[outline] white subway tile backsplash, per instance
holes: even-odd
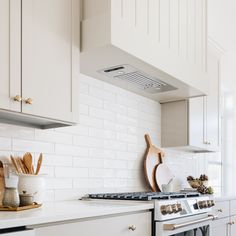
[[[73,156],[77,156],[81,155],[84,156],[88,156],[89,150],[87,147],[82,147],[71,145],[55,144],[55,153],[61,155]]]
[[[103,125],[104,123],[102,119],[95,118],[90,116],[83,115],[81,114],[79,118],[80,125],[91,126],[89,127],[103,128]]]
[[[88,177],[88,168],[83,168],[67,167],[55,167],[55,177],[64,178],[73,178]]]
[[[12,139],[12,149],[15,151],[33,152],[53,153],[54,153],[54,144],[52,143],[43,142],[35,141],[31,141],[19,139],[14,139],[16,138]]]
[[[58,133],[54,131],[48,131],[36,129],[35,132],[35,140],[40,141],[42,141],[52,143],[72,144],[72,139],[71,135],[64,133]]]
[[[0,149],[5,150],[11,150],[11,139],[10,138],[6,138],[0,137]]]
[[[160,146],[161,134],[161,107],[159,103],[121,89],[81,74],[80,95],[80,111],[79,124],[76,126],[59,128],[50,130],[40,130],[10,125],[0,124],[0,155],[3,157],[12,155],[22,155],[28,151],[32,152],[34,157],[35,164],[41,151],[44,156],[42,169],[41,173],[45,173],[46,183],[46,201],[52,201],[77,199],[87,193],[102,192],[127,191],[139,191],[148,190],[144,177],[143,170],[143,155],[146,148],[146,144],[144,140],[144,134],[149,132],[155,145]],[[170,167],[174,174],[180,178],[185,178],[188,174],[195,175],[200,171],[201,167],[195,157],[198,154],[191,154],[165,149],[166,155],[165,161]],[[209,158],[214,159],[214,155],[210,154]]]

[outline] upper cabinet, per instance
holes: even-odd
[[[221,53],[214,45],[210,44],[208,46],[208,61],[207,66],[209,85],[209,92],[208,96],[196,97],[185,100],[167,103],[162,103],[162,146],[167,147],[186,147],[194,151],[219,151],[220,147],[220,94],[219,90],[220,78],[220,61]]]
[[[0,35],[1,33],[0,42],[0,90],[0,108],[18,112],[21,110],[21,106],[19,102],[15,102],[14,99],[21,99],[21,0],[8,1],[10,0],[0,0]]]
[[[79,65],[79,17],[80,9],[79,0],[18,0],[8,1],[0,0],[0,6],[1,16],[0,30],[3,37],[0,46],[2,52],[0,56],[1,78],[3,78],[3,84],[0,89],[0,108],[10,111],[18,111],[19,113],[5,113],[1,110],[0,119],[8,120],[10,122],[42,128],[55,127],[74,124],[78,121]]]
[[[92,0],[83,0],[82,37],[81,71],[85,73],[151,98],[156,100],[163,101],[181,99],[193,96],[206,95],[208,91],[207,62],[207,0],[134,0],[104,0],[100,1]],[[155,91],[155,88],[159,86],[154,83],[159,80],[165,84],[173,86],[172,89],[166,90],[160,89],[161,85]],[[144,80],[144,76],[152,79],[150,80]],[[127,64],[134,68],[131,71]],[[150,87],[154,88],[150,94]],[[89,66],[91,61],[93,61],[93,65]],[[132,72],[133,77],[130,77],[130,72]]]

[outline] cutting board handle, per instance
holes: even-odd
[[[148,147],[151,147],[152,146],[152,142],[150,137],[149,134],[145,134],[145,139]]]

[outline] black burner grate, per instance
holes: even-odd
[[[198,193],[182,193],[184,192],[179,193],[171,192],[173,193],[154,192],[126,192],[124,193],[107,193],[93,194],[89,194],[88,197],[92,199],[103,199],[122,200],[137,200],[141,201],[160,200],[165,200],[172,199],[185,198],[198,197],[201,195]]]

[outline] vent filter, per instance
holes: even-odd
[[[119,65],[119,66],[108,68],[98,71],[100,73],[116,80],[121,80],[119,81],[127,82],[135,87],[148,93],[154,94],[157,93],[178,89],[154,77],[152,77],[137,69],[129,65]]]

